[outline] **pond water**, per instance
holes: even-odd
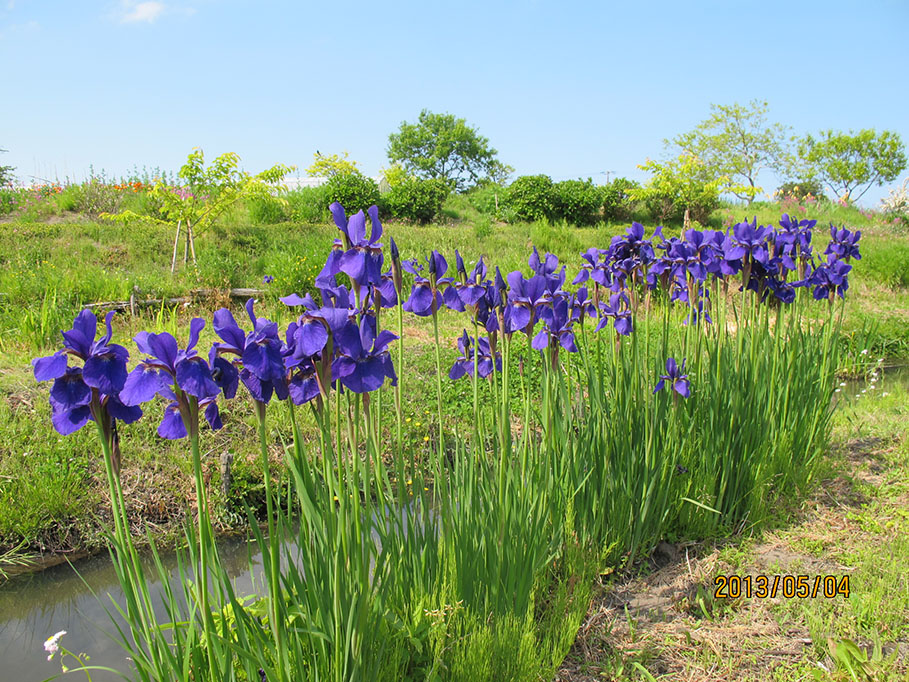
[[[0,586],[0,679],[21,682],[39,682],[61,672],[59,654],[49,663],[43,645],[48,637],[61,630],[68,632],[61,640],[61,646],[75,653],[87,653],[91,658],[88,664],[108,666],[126,673],[130,668],[125,652],[107,633],[116,633],[115,628],[104,607],[115,613],[111,598],[122,604],[123,595],[108,555],[104,553],[69,564],[63,564],[35,573],[19,576]],[[252,594],[256,584],[261,584],[261,558],[254,545],[240,539],[225,539],[218,544],[223,567],[233,579],[238,596]],[[170,573],[171,584],[178,584],[175,554],[160,557]],[[163,591],[159,581],[149,586],[152,603],[158,604]],[[123,679],[110,673],[92,671],[92,679],[98,682]],[[86,679],[85,675],[72,673],[63,679]],[[76,662],[70,659],[65,662],[72,668]],[[165,621],[163,608],[160,618]]]
[[[876,382],[872,382],[869,378],[853,379],[844,380],[839,383],[839,393],[836,394],[837,400],[844,400],[848,406],[864,398],[870,393],[886,393],[898,388],[909,392],[909,365],[893,365],[889,366],[883,365],[880,377]]]

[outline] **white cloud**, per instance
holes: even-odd
[[[121,23],[133,23],[142,22],[153,23],[162,13],[165,9],[164,3],[153,1],[148,1],[136,3],[128,1],[121,2],[121,15],[120,19]]]

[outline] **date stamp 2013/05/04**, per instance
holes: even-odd
[[[714,598],[719,599],[757,598],[762,599],[772,599],[780,596],[787,599],[799,599],[823,597],[832,599],[838,597],[849,598],[849,575],[836,576],[832,575],[756,575],[756,576],[718,575],[714,580],[715,587]]]

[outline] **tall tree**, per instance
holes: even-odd
[[[892,181],[906,168],[907,162],[906,152],[900,137],[897,133],[885,130],[879,134],[873,129],[864,129],[856,133],[845,133],[829,130],[820,132],[817,140],[809,134],[799,142],[799,156],[806,167],[807,175],[819,179],[837,195],[852,201],[858,200],[870,187]],[[856,196],[852,196],[853,192],[864,185],[863,190]]]
[[[761,190],[757,183],[758,174],[765,168],[780,169],[787,165],[789,154],[789,128],[778,123],[768,123],[767,116],[769,108],[767,102],[753,100],[747,105],[738,104],[726,105],[711,104],[712,115],[693,130],[666,142],[667,146],[678,147],[683,153],[695,156],[719,176],[726,175],[737,185],[727,190],[750,204]]]
[[[463,119],[447,113],[437,114],[424,109],[420,114],[417,123],[402,122],[398,132],[390,134],[387,152],[390,161],[400,163],[409,172],[419,177],[444,179],[459,190],[463,190],[486,179],[502,182],[513,170],[497,159],[497,150],[489,146],[489,141]]]

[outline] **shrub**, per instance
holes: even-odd
[[[368,209],[371,205],[379,203],[379,190],[376,182],[358,172],[334,175],[324,186],[324,199],[327,206],[334,202],[340,203],[349,214]]]
[[[10,214],[18,208],[21,198],[21,192],[22,191],[10,188],[0,188],[0,215]]]
[[[553,184],[553,191],[554,217],[566,220],[569,223],[576,225],[591,225],[600,218],[601,198],[600,192],[589,177],[586,181],[579,180],[566,180]]]
[[[536,175],[534,176],[522,176],[518,178],[507,188],[506,197],[507,204],[518,220],[532,221],[551,218],[554,212],[554,190],[551,178],[546,175]]]
[[[422,180],[417,178],[408,178],[393,186],[383,197],[388,211],[395,217],[423,224],[431,222],[440,215],[443,203],[450,192],[450,185],[444,180],[440,178]]]
[[[623,221],[631,219],[634,208],[634,202],[629,194],[629,190],[639,188],[639,183],[620,176],[600,189],[602,200],[604,219],[615,221]]]
[[[896,225],[904,227],[909,226],[909,177],[907,177],[899,188],[891,189],[887,197],[881,200],[881,211]]]
[[[258,196],[252,198],[248,203],[250,218],[254,224],[274,224],[288,220],[290,210],[287,203],[276,198],[264,196]]]
[[[501,212],[501,206],[505,201],[507,189],[501,185],[494,183],[485,183],[473,188],[465,195],[470,205],[481,214],[485,216],[492,216],[497,218]]]
[[[632,189],[628,192],[632,198],[643,201],[651,216],[658,221],[682,218],[687,208],[691,220],[706,224],[711,213],[719,204],[719,195],[721,190],[731,188],[728,177],[718,176],[696,157],[689,155],[680,155],[678,159],[662,162],[650,161],[638,167],[644,170],[652,172],[653,176],[644,187]]]
[[[790,181],[785,182],[776,190],[776,195],[781,199],[783,199],[791,197],[801,201],[809,197],[819,198],[824,197],[824,191],[820,182],[816,180],[810,180]]]
[[[118,189],[99,178],[94,177],[78,185],[73,185],[64,190],[63,197],[69,201],[61,204],[61,209],[70,210],[93,217],[97,217],[103,213],[115,213],[120,210],[122,199],[121,193]]]
[[[325,185],[317,187],[302,187],[287,193],[288,208],[291,220],[295,222],[302,222],[312,224],[326,222],[330,220],[328,209],[330,202],[327,198]]]

